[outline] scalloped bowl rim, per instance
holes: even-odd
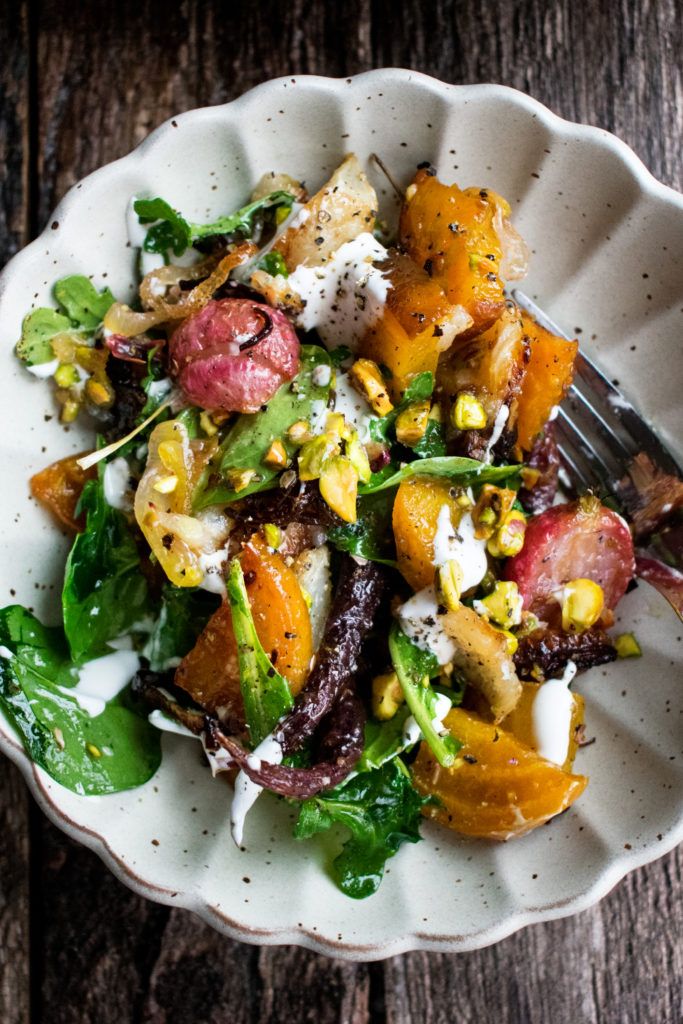
[[[51,797],[44,783],[47,776],[31,761],[15,738],[0,729],[0,749],[20,770],[34,798],[47,817],[67,835],[95,852],[118,879],[137,894],[159,903],[187,909],[230,938],[250,943],[270,945],[295,944],[327,956],[360,961],[373,961],[416,950],[440,952],[466,952],[497,942],[528,925],[578,914],[598,903],[628,872],[659,859],[683,841],[683,817],[673,825],[663,841],[616,857],[599,872],[595,882],[580,894],[547,905],[507,914],[500,924],[461,936],[451,933],[440,936],[413,931],[381,944],[360,944],[330,939],[305,927],[259,928],[245,926],[190,892],[182,892],[155,885],[139,875],[115,853],[103,836],[68,816]],[[663,199],[683,212],[683,195],[658,181],[628,145],[605,129],[566,120],[530,96],[511,87],[494,84],[450,85],[420,72],[399,68],[380,68],[342,79],[311,75],[295,75],[264,81],[228,103],[195,108],[165,120],[130,152],[92,172],[70,188],[54,210],[41,234],[9,260],[0,276],[0,303],[8,284],[48,239],[51,221],[65,222],[71,208],[87,193],[87,187],[117,173],[118,166],[140,160],[165,135],[174,130],[179,120],[197,120],[229,108],[234,112],[258,95],[290,82],[308,83],[329,89],[343,90],[346,85],[365,81],[372,84],[388,75],[399,82],[416,82],[447,99],[452,96],[485,98],[503,97],[538,120],[554,134],[590,140],[611,152],[628,170],[645,194]]]

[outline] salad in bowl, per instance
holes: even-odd
[[[33,760],[61,784],[84,796],[112,793],[147,783],[161,763],[160,731],[183,733],[205,757],[236,844],[249,846],[249,810],[264,792],[291,802],[299,841],[341,825],[347,838],[329,870],[344,893],[358,899],[377,891],[388,859],[406,842],[418,842],[424,817],[461,835],[501,841],[523,836],[579,800],[589,780],[573,764],[584,736],[584,705],[575,681],[595,666],[641,653],[634,634],[614,634],[615,609],[636,574],[632,530],[614,507],[560,485],[561,466],[552,423],[571,381],[579,343],[554,335],[518,307],[504,289],[526,274],[529,255],[504,198],[489,189],[442,182],[431,165],[422,163],[402,195],[397,223],[379,221],[376,189],[352,153],[311,197],[301,182],[280,171],[263,176],[242,208],[211,223],[192,223],[159,196],[133,196],[128,214],[130,245],[139,250],[139,291],[132,306],[77,274],[56,281],[53,306],[28,313],[15,351],[28,371],[53,385],[62,423],[89,416],[97,432],[96,448],[50,465],[31,479],[32,493],[74,537],[64,575],[61,627],[47,627],[19,604],[0,611],[0,706]]]

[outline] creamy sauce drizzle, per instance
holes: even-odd
[[[59,366],[59,359],[55,358],[54,360],[30,366],[26,366],[27,370],[36,377],[40,379],[46,379],[54,375]]]
[[[305,330],[317,329],[327,346],[331,348],[344,344],[353,350],[377,320],[382,317],[387,296],[391,283],[373,263],[387,259],[387,250],[368,232],[363,232],[354,239],[345,243],[323,265],[312,267],[300,265],[287,278],[287,287],[304,301],[304,308],[298,316],[298,325]]]
[[[494,448],[501,436],[510,414],[510,408],[506,405],[502,405],[496,416],[492,432],[485,451],[484,462],[489,464],[492,460],[492,452]]]
[[[402,630],[421,649],[431,651],[441,666],[449,663],[455,655],[455,646],[452,640],[444,630],[439,613],[439,604],[435,588],[431,586],[418,592],[399,608],[397,613]]]
[[[569,661],[561,678],[548,680],[540,686],[532,704],[532,726],[538,753],[547,760],[559,765],[565,764],[569,749],[571,720],[574,704],[574,698],[568,687],[577,672],[577,667],[574,662]]]
[[[245,819],[247,814],[262,791],[262,787],[252,781],[244,772],[240,771],[236,779],[230,817],[232,837],[237,846],[242,846]],[[280,743],[272,733],[264,739],[249,756],[248,764],[255,770],[260,769],[262,760],[275,764],[281,764],[283,757],[283,751]]]
[[[457,561],[463,573],[462,592],[466,592],[480,583],[487,571],[486,541],[476,538],[474,522],[470,513],[466,511],[461,517],[457,527],[453,525],[450,507],[444,503],[439,512],[433,546],[433,563],[436,568],[453,560]]]
[[[74,699],[89,716],[95,717],[103,712],[107,703],[121,692],[140,668],[140,659],[135,651],[121,649],[85,663],[77,672],[79,681],[75,687],[58,687],[61,693]]]
[[[376,419],[370,406],[362,395],[352,386],[348,374],[337,373],[335,384],[335,411],[342,414],[351,428],[357,431],[359,439],[363,445],[371,440],[370,427],[372,420]]]
[[[121,510],[129,508],[131,504],[130,479],[130,470],[127,460],[122,457],[117,457],[105,465],[103,479],[103,489],[105,500],[111,507]]]

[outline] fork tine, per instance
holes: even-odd
[[[611,467],[608,463],[596,449],[594,444],[583,432],[574,419],[570,417],[564,409],[560,407],[556,421],[565,440],[573,442],[573,448],[582,454],[584,458],[593,468],[593,472],[600,482],[603,489],[606,485],[611,491],[615,481],[615,475]]]
[[[582,442],[576,431],[572,429],[572,423],[565,418],[559,416],[555,422],[560,453],[574,478],[586,488],[603,494],[605,490],[605,479],[604,474],[598,467],[590,451]]]

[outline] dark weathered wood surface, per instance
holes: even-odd
[[[296,72],[348,75],[380,64],[413,67],[452,82],[497,81],[526,90],[565,117],[605,126],[630,143],[660,180],[683,188],[683,27],[679,0],[497,0],[317,3],[312,0],[245,2],[63,2],[0,0],[0,261],[42,228],[54,203],[84,174],[127,151],[153,127],[174,112],[229,99],[265,78]],[[639,1024],[683,1021],[683,857],[675,853],[629,876],[601,905],[572,919],[533,927],[489,949],[461,956],[411,954],[377,965],[340,964],[297,949],[256,949],[223,939],[185,913],[148,904],[116,882],[92,854],[68,841],[31,806],[16,770],[0,763],[0,1023],[5,1024],[125,1024],[136,1021],[172,1024],[267,1022],[495,1022],[499,1024]]]

